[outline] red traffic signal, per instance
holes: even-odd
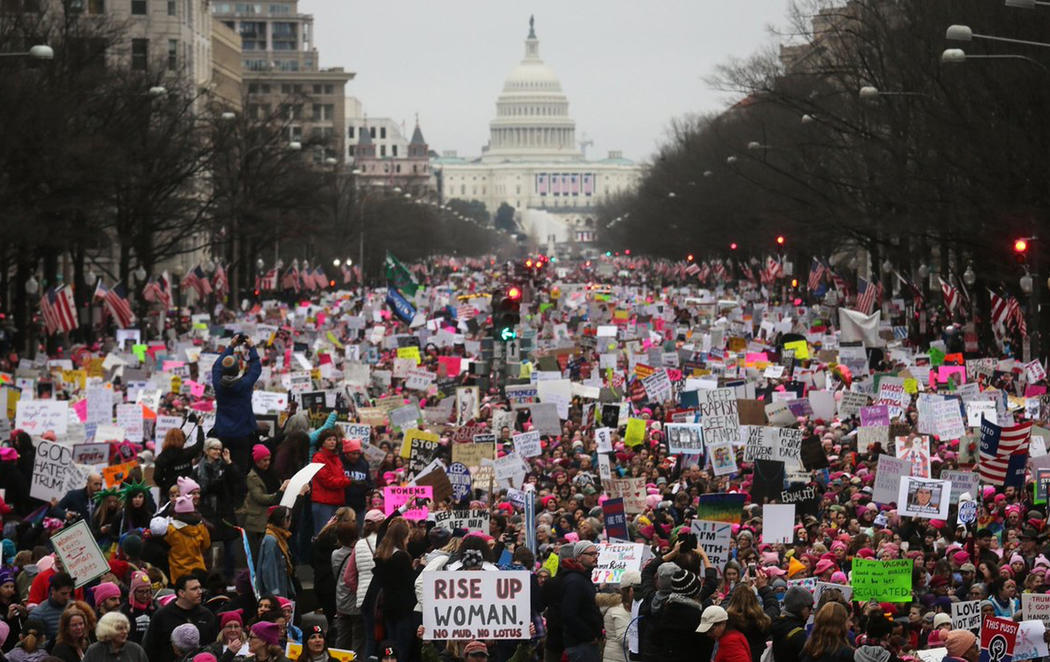
[[[738,244],[735,242],[731,242],[729,248],[734,251],[738,249]]]
[[[520,287],[516,286],[512,286],[507,289],[506,294],[507,299],[514,301],[519,301],[522,297],[522,291]]]
[[[687,257],[687,261],[692,262],[694,261],[694,255],[692,254],[688,254]]]
[[[1014,251],[1018,253],[1024,253],[1028,250],[1027,240],[1023,238],[1015,239],[1014,246]]]
[[[785,241],[785,237],[782,235],[778,235],[776,238],[776,243],[781,246],[784,245]]]

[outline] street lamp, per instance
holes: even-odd
[[[293,141],[288,144],[288,148],[292,151],[301,151],[302,147],[302,143],[298,141]]]
[[[884,91],[874,86],[864,86],[859,89],[858,94],[861,100],[871,102],[876,100],[880,97],[887,96],[930,96],[924,93],[908,91]]]
[[[813,115],[809,114],[803,114],[800,120],[802,124],[810,124],[816,121],[816,119]]]
[[[963,275],[963,281],[968,287],[972,287],[976,281],[976,276],[972,264],[968,264],[968,265]]]
[[[25,283],[25,290],[28,295],[35,295],[39,291],[40,287],[39,283],[35,277],[32,273]]]
[[[710,170],[706,170],[703,172],[703,176],[708,178],[713,176],[714,172]]]
[[[956,24],[948,27],[946,31],[946,40],[969,42],[975,38],[980,39],[1031,46],[1050,48],[1050,43],[1024,40],[974,33],[969,26]]]
[[[730,155],[732,156],[727,157],[726,162],[727,164],[731,165],[736,163],[738,159],[739,158],[734,155]]]
[[[162,97],[167,95],[167,89],[162,86],[154,86],[149,88],[148,95],[153,98],[157,98]]]
[[[1038,0],[1005,0],[1005,6],[1009,7],[1027,9],[1032,9],[1036,6],[1050,6],[1050,2]]]
[[[136,277],[137,281],[141,282],[145,280],[147,275],[146,271],[142,265],[140,264],[134,272],[134,276]]]
[[[332,264],[333,266],[338,268],[341,264],[341,263],[340,259],[336,258],[332,260]]]
[[[756,141],[750,141],[747,145],[747,149],[751,151],[757,151],[762,150],[764,146],[760,142]]]
[[[28,51],[22,52],[0,53],[0,57],[28,57],[32,59],[43,60],[52,60],[54,57],[54,51],[49,45],[34,45]]]
[[[265,263],[263,259],[259,257],[256,261],[256,266],[258,271],[261,272],[264,267]]]
[[[232,112],[229,111],[221,113],[220,118],[224,121],[231,121],[236,119],[236,114]]]
[[[962,49],[947,49],[942,52],[941,62],[947,64],[956,64],[965,62],[968,60],[976,59],[999,60],[1004,59],[1023,60],[1039,67],[1045,72],[1050,74],[1050,69],[1040,62],[1030,57],[1016,54],[993,54],[973,55],[965,53]]]

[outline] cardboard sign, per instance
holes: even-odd
[[[592,570],[591,580],[595,584],[619,584],[623,573],[628,570],[641,570],[643,563],[649,555],[648,547],[641,543],[610,543],[604,542],[598,544],[598,557],[597,564]]]
[[[740,430],[739,414],[734,388],[718,388],[698,391],[698,406],[701,417],[701,423],[703,430],[704,442],[708,445],[726,442],[734,442],[739,440]]]
[[[964,493],[968,493],[976,499],[979,482],[979,474],[973,471],[951,470],[941,470],[941,479],[946,480],[951,482],[951,489],[950,504],[958,504],[960,496]]]
[[[429,486],[385,486],[384,491],[384,512],[388,516],[405,503],[419,499],[433,499],[433,488]],[[404,514],[405,518],[411,520],[423,520],[427,518],[428,510],[425,506],[408,510]]]
[[[437,526],[445,528],[451,531],[458,529],[469,531],[480,531],[487,534],[489,530],[490,514],[487,509],[472,509],[466,510],[437,511],[433,513],[433,518]]]
[[[694,519],[691,523],[691,532],[696,535],[698,544],[706,553],[712,565],[720,571],[729,560],[732,532],[732,523]]]
[[[37,442],[34,463],[33,475],[31,483],[30,496],[45,501],[62,498],[68,491],[85,487],[88,475],[72,459],[73,451],[71,447],[43,440]]]
[[[608,490],[609,495],[614,498],[618,497],[623,498],[625,509],[627,513],[642,513],[645,509],[645,502],[647,493],[645,485],[646,481],[644,477],[635,478],[613,479],[609,481]]]
[[[1045,622],[1050,622],[1050,595],[1039,593],[1022,593],[1021,597],[1022,601],[1022,611],[1024,620],[1039,620]]]
[[[853,560],[851,581],[854,591],[853,599],[860,602],[872,600],[879,602],[910,602],[912,598],[912,574],[914,563],[909,559],[900,559],[880,561],[857,558]]]
[[[763,520],[762,542],[774,544],[779,543],[790,544],[794,538],[793,529],[795,521],[795,504],[768,504],[763,504]]]
[[[951,618],[952,629],[956,629],[975,630],[980,627],[981,617],[980,601],[975,600],[971,601],[952,602]]]
[[[539,431],[534,430],[533,431],[521,433],[513,435],[512,440],[517,453],[524,458],[529,458],[538,456],[542,454],[542,450]]]
[[[76,589],[86,585],[111,570],[108,563],[93,536],[87,523],[83,519],[51,535],[51,542],[66,571],[74,578]]]
[[[52,430],[58,438],[67,433],[69,420],[69,407],[67,402],[49,399],[43,400],[28,400],[23,398],[18,401],[16,407],[15,428],[20,429],[35,437]]]
[[[530,613],[530,573],[526,571],[477,572],[473,571],[439,571],[422,573],[422,619],[424,640],[506,640],[527,639],[529,635]]]
[[[108,464],[109,458],[109,443],[88,443],[74,445],[72,451],[72,458],[73,462],[84,465],[91,466],[103,465]]]
[[[910,476],[911,470],[911,465],[908,460],[896,458],[884,454],[879,456],[876,471],[873,493],[873,500],[879,504],[893,503],[897,501],[902,477]]]
[[[674,454],[698,454],[703,452],[704,439],[701,424],[689,423],[669,423],[664,427],[669,453]]]
[[[101,471],[102,478],[106,487],[111,488],[120,486],[124,481],[128,479],[130,472],[139,466],[137,459],[120,464],[108,466]]]
[[[282,412],[288,409],[288,394],[285,392],[270,392],[257,390],[252,392],[252,405],[253,413],[258,414],[266,414],[272,412]]]
[[[990,617],[983,620],[981,624],[980,637],[980,662],[1011,662],[1017,634],[1019,627],[1019,623],[1003,618]]]

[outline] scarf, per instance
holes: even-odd
[[[284,556],[285,564],[289,577],[294,576],[294,569],[291,563],[291,557],[287,541],[290,536],[291,532],[287,530],[268,523],[266,529],[266,534],[272,536],[276,541],[279,548]]]

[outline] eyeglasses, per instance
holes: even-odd
[[[581,556],[584,555],[598,556],[598,552],[594,551],[588,551],[580,553]]]

